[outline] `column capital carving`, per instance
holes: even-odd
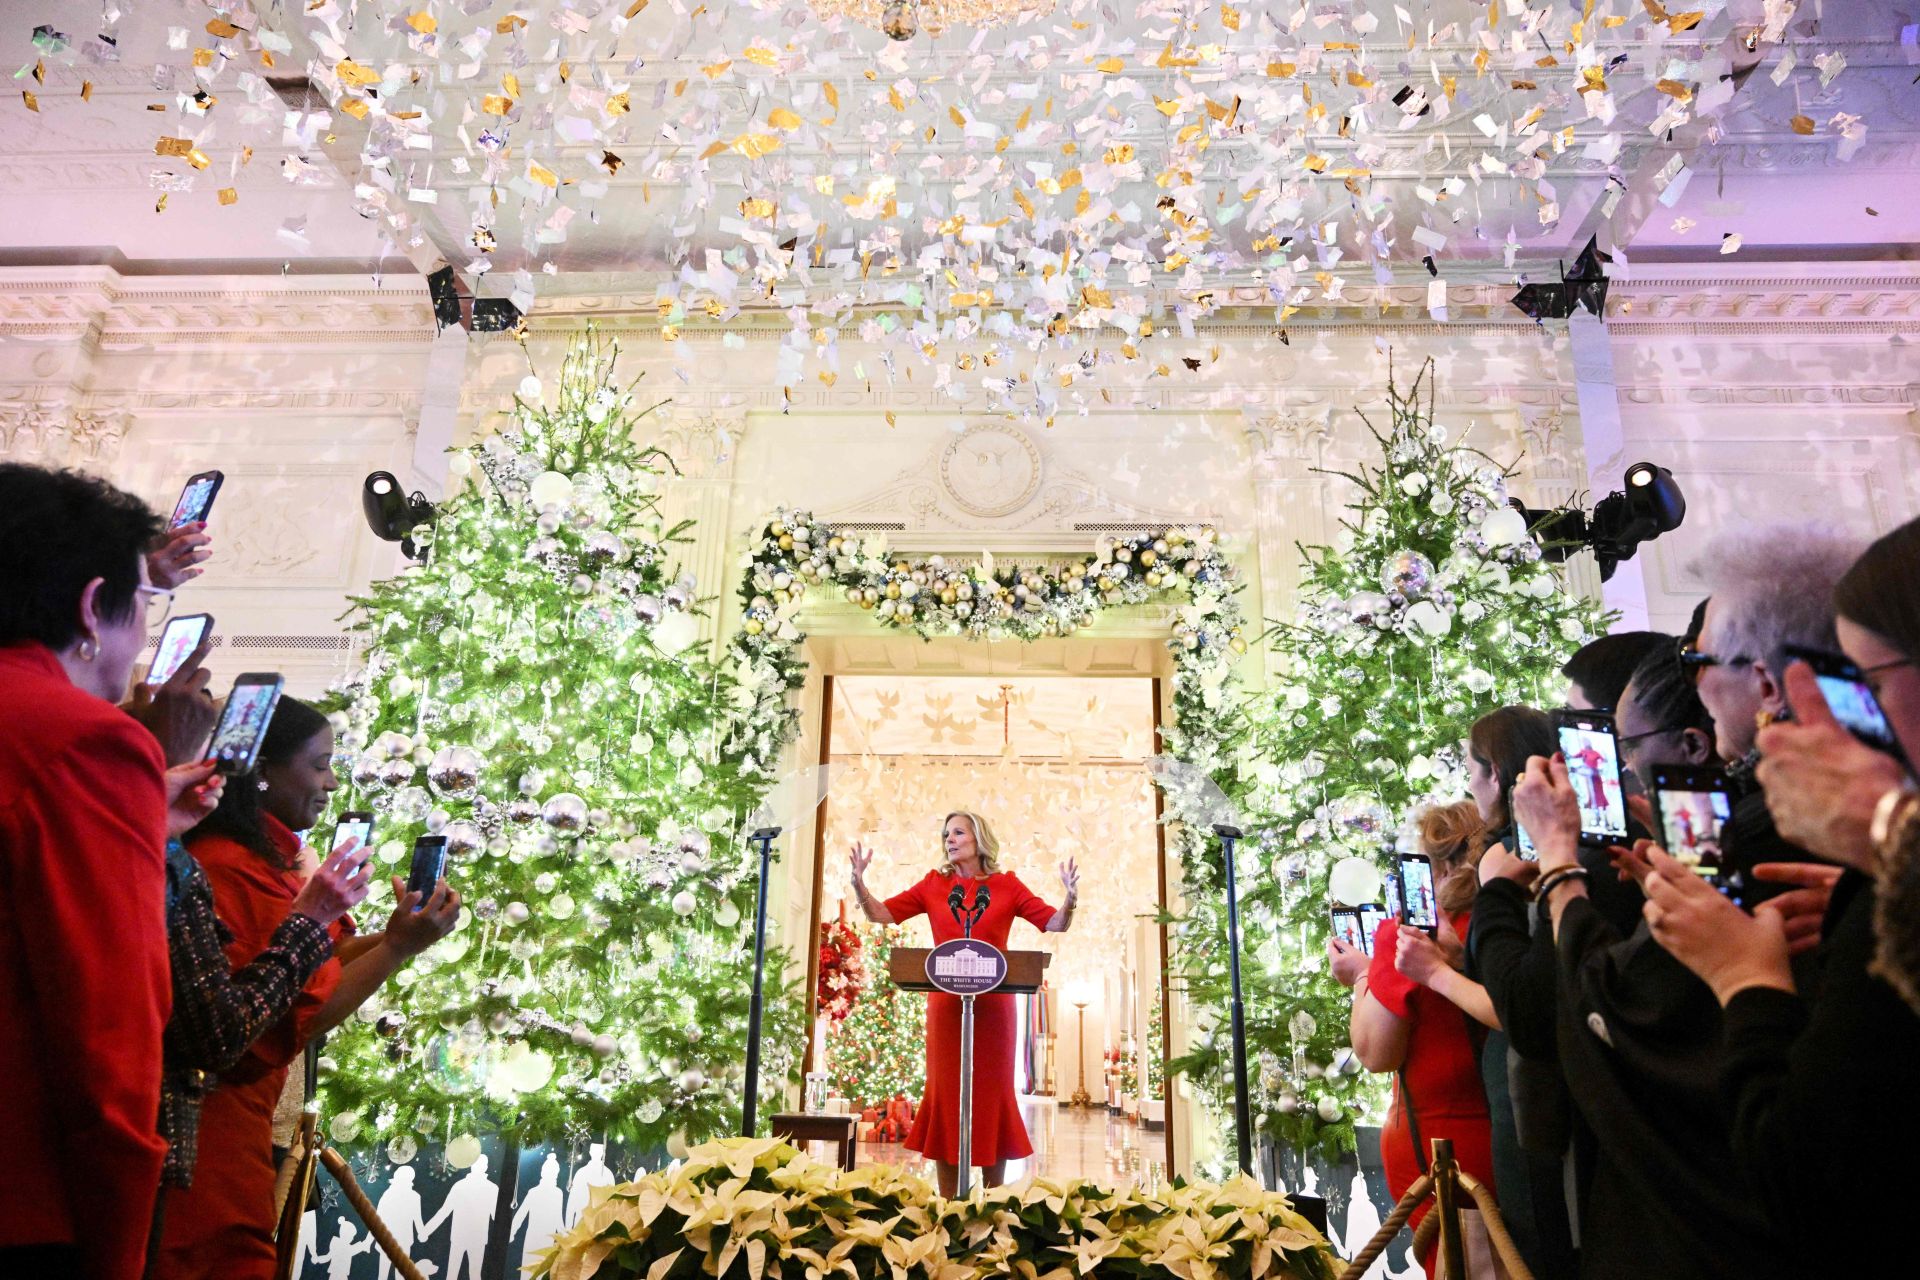
[[[1258,411],[1247,415],[1243,430],[1252,459],[1261,470],[1301,475],[1322,464],[1326,450],[1333,440],[1332,411],[1330,405],[1313,409],[1285,409]]]

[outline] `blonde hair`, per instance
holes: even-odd
[[[1452,914],[1470,910],[1477,895],[1477,866],[1485,847],[1485,826],[1473,801],[1468,800],[1428,808],[1420,813],[1417,822],[1421,851],[1433,861],[1439,906]]]
[[[998,872],[999,843],[990,826],[982,816],[969,811],[953,811],[944,816],[941,823],[941,847],[944,856],[944,835],[946,824],[956,817],[966,819],[971,827],[981,872],[987,876]],[[941,875],[950,876],[957,874],[953,861],[943,856],[939,870]]]

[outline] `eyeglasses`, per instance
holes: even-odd
[[[1678,658],[1681,666],[1697,684],[1704,669],[1713,666],[1739,667],[1753,665],[1753,659],[1741,656],[1721,657],[1700,650],[1692,643],[1683,643],[1679,649]]]
[[[1628,745],[1661,735],[1682,732],[1691,726],[1679,725],[1658,728],[1633,735],[1618,736],[1616,740],[1619,746],[1624,749]]]
[[[173,592],[169,589],[137,584],[134,590],[145,598],[145,627],[151,629],[164,623],[170,614],[173,603]]]

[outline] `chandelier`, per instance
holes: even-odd
[[[1057,0],[808,0],[812,8],[823,19],[843,17],[879,31],[896,41],[906,41],[922,30],[937,36],[951,27],[991,27],[1052,13]]]

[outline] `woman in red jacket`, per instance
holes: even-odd
[[[143,555],[162,523],[140,500],[91,476],[0,463],[0,855],[0,1276],[135,1280],[141,1272],[165,1147],[158,1130],[162,1036],[171,1003],[164,911],[167,803],[161,751],[153,736],[118,708],[151,624],[166,615],[171,592],[151,585]]]
[[[395,877],[397,905],[383,934],[356,939],[346,917],[333,924],[334,954],[309,981],[286,1018],[260,1036],[202,1105],[194,1186],[168,1198],[154,1280],[269,1280],[274,1270],[272,1120],[290,1062],[312,1040],[342,1022],[402,965],[451,930],[457,918],[460,898],[442,880],[424,904]],[[234,936],[227,953],[237,966],[265,949],[301,889],[299,835],[318,820],[338,782],[333,771],[333,732],[325,716],[302,702],[283,697],[265,735],[256,773],[231,779],[214,814],[187,836],[187,845],[212,884],[216,913]]]
[[[1451,1139],[1456,1160],[1467,1173],[1494,1190],[1491,1123],[1477,1056],[1485,1024],[1495,1021],[1484,990],[1442,960],[1442,946],[1456,948],[1468,929],[1476,860],[1484,843],[1484,827],[1472,801],[1425,810],[1419,821],[1422,851],[1433,861],[1442,921],[1439,946],[1420,932],[1390,919],[1378,925],[1371,956],[1334,938],[1328,941],[1335,978],[1355,990],[1350,1033],[1355,1055],[1369,1071],[1397,1074],[1392,1108],[1381,1134],[1381,1150],[1389,1192],[1398,1201],[1424,1171],[1434,1138]],[[1429,1200],[1410,1217],[1409,1227],[1416,1227],[1431,1206]],[[1435,1273],[1432,1248],[1420,1261],[1430,1274]],[[1473,1006],[1485,1016],[1477,1023],[1464,1008]]]

